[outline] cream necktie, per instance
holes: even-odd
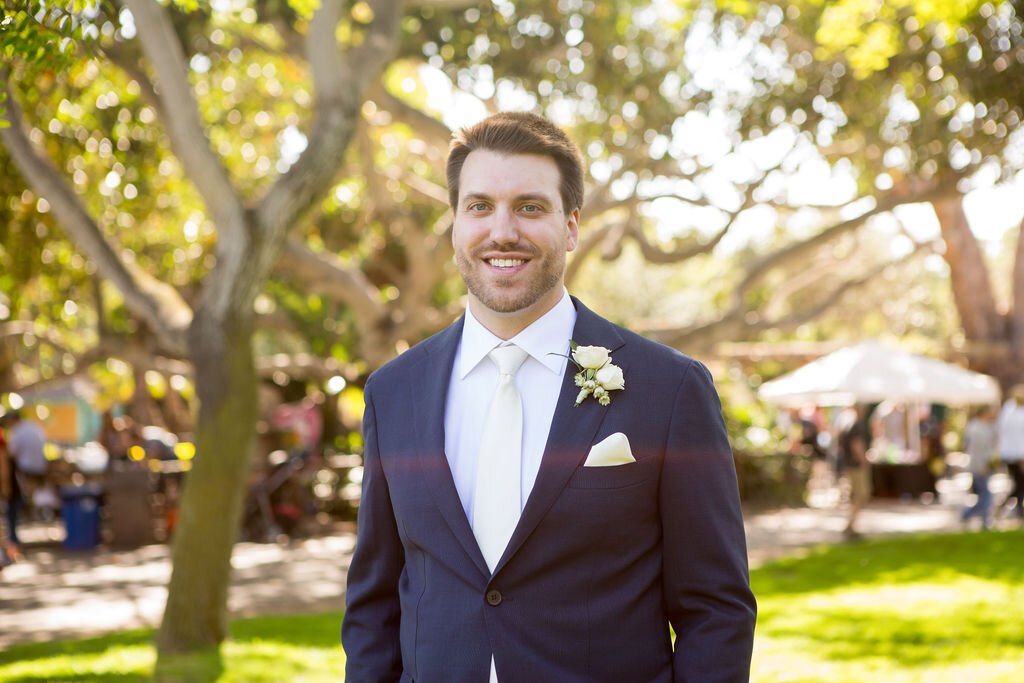
[[[498,383],[485,420],[477,465],[473,511],[473,531],[488,567],[492,572],[505,549],[519,519],[521,511],[521,452],[523,417],[521,398],[515,383],[515,374],[529,354],[513,344],[494,348],[488,355],[498,367]]]

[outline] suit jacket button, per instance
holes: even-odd
[[[488,604],[492,606],[497,606],[501,604],[503,597],[500,591],[496,590],[491,590],[486,593],[485,598]]]

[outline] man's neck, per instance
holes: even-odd
[[[511,339],[549,312],[560,302],[564,291],[564,286],[554,291],[553,295],[545,297],[526,309],[505,313],[499,312],[488,308],[473,296],[469,294],[469,309],[480,324],[493,334],[504,341]]]

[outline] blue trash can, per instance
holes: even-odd
[[[66,531],[64,547],[71,550],[87,550],[95,548],[100,543],[100,498],[102,491],[99,485],[63,486],[60,490],[61,512]]]

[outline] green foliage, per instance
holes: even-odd
[[[319,7],[320,5],[320,0],[288,0],[288,4],[295,12],[299,16],[306,19],[310,18]]]
[[[1024,115],[1024,20],[1016,2],[901,0],[897,2],[803,0],[782,6],[760,5],[744,16],[739,28],[784,58],[757,77],[763,97],[757,97],[743,114],[745,128],[786,121],[799,128],[832,158],[847,158],[861,171],[860,190],[868,195],[878,188],[899,187],[908,179],[950,184],[984,169],[986,182],[1008,178],[1024,164],[1011,141]]]
[[[853,69],[854,77],[863,79],[885,69],[893,58],[902,50],[902,26],[911,20],[914,25],[931,27],[935,35],[947,42],[957,42],[965,38],[964,34],[958,35],[958,29],[965,29],[982,4],[984,0],[958,0],[954,2],[936,2],[932,0],[902,0],[880,3],[869,0],[844,0],[826,3],[821,0],[813,0],[809,4],[821,9],[820,24],[815,37],[820,46],[819,55],[826,59],[845,53]]]
[[[741,500],[744,504],[762,506],[799,506],[806,502],[807,486],[811,471],[811,459],[806,456],[783,452],[761,453],[750,451],[737,451],[734,455]]]
[[[0,57],[5,65],[18,64],[21,71],[12,75],[6,66],[0,69],[0,92],[11,77],[31,79],[33,75],[49,71],[58,71],[72,62],[80,53],[92,50],[91,42],[98,36],[98,29],[93,20],[100,14],[101,2],[89,0],[71,0],[62,6],[40,0],[16,0],[5,4],[5,10],[0,21]],[[0,117],[6,112],[3,103],[5,92],[0,98]],[[0,118],[0,127],[9,125],[5,118]]]
[[[571,126],[588,159],[626,161],[640,179],[657,175],[654,159],[665,157],[665,151],[650,151],[659,136],[670,135],[672,124],[692,107],[678,87],[689,79],[683,55],[687,26],[671,27],[681,16],[667,7],[648,7],[642,21],[636,21],[637,4],[623,0],[611,2],[578,1],[566,3],[556,12],[547,0],[531,0],[523,2],[486,4],[459,12],[443,12],[424,7],[417,18],[406,25],[409,39],[403,46],[403,56],[422,59],[448,76],[459,87],[501,107],[502,93],[520,87],[525,95],[512,106],[535,109]]]

